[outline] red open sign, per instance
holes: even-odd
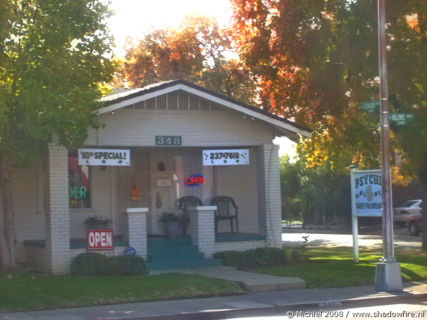
[[[113,234],[111,229],[106,229],[104,230],[88,230],[88,239],[87,237],[88,250],[100,250],[113,249]]]
[[[191,176],[190,176],[185,179],[185,185],[192,187],[200,185],[205,183],[206,182],[206,178],[202,175],[200,174],[196,174]]]

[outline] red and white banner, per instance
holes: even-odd
[[[113,249],[113,233],[111,229],[100,230],[96,229],[97,230],[88,230],[88,239],[87,237],[88,250],[104,250]]]

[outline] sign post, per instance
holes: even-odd
[[[351,171],[351,196],[352,218],[353,249],[353,258],[355,262],[359,262],[358,239],[358,217],[362,216],[365,217],[382,217],[382,182],[381,171],[380,169],[374,170],[362,170],[358,171],[353,169]]]
[[[402,290],[402,282],[400,268],[400,264],[394,259],[393,236],[392,203],[391,175],[389,155],[390,155],[389,144],[390,129],[389,122],[388,93],[387,65],[386,56],[387,51],[386,44],[386,35],[385,26],[386,22],[385,15],[385,0],[377,0],[378,8],[378,32],[380,91],[380,112],[381,134],[381,155],[382,177],[382,198],[384,207],[383,220],[383,258],[376,264],[375,287],[376,291],[389,291]]]

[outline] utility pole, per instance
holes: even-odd
[[[385,4],[386,0],[377,0],[378,12],[378,29],[379,63],[380,87],[380,113],[381,135],[381,154],[382,176],[382,191],[383,213],[383,258],[376,264],[375,289],[378,291],[391,291],[402,290],[402,285],[400,265],[394,258],[393,235],[392,202],[392,186],[391,181],[390,158],[389,135],[390,135],[389,120],[388,93],[387,66],[386,56],[387,50],[386,46],[385,15]]]

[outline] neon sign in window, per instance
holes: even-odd
[[[189,187],[194,187],[199,186],[205,183],[206,182],[206,178],[201,174],[195,174],[185,178],[185,185]]]

